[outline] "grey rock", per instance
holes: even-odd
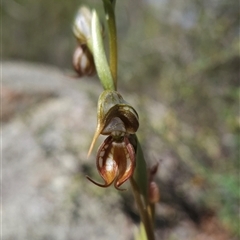
[[[13,94],[30,95],[33,99],[38,97],[38,101],[30,105],[26,102],[22,102],[27,106],[17,110],[21,100],[16,101],[15,113],[2,124],[2,170],[3,174],[2,183],[3,217],[3,239],[9,240],[34,239],[54,239],[58,240],[69,239],[114,239],[117,235],[117,239],[128,239],[132,236],[134,227],[129,218],[121,212],[120,197],[117,192],[112,189],[101,189],[101,192],[85,178],[85,174],[81,170],[82,164],[87,164],[93,168],[94,164],[94,155],[87,160],[87,152],[96,124],[96,107],[98,96],[101,92],[100,86],[89,79],[81,79],[77,81],[67,76],[62,72],[53,68],[25,63],[14,63],[2,62],[3,73],[2,78],[3,86]],[[10,104],[12,99],[5,103]]]
[[[87,154],[96,126],[97,101],[102,89],[96,79],[89,78],[75,79],[65,72],[53,67],[20,62],[2,62],[2,89],[1,93],[2,111],[2,142],[1,146],[2,172],[2,239],[7,240],[86,240],[106,240],[110,239],[125,240],[132,239],[136,230],[136,225],[130,213],[137,214],[130,190],[121,194],[112,187],[105,189],[100,188],[94,185],[85,178],[86,173],[100,182],[95,165],[95,156],[98,146],[104,138],[100,137],[89,159],[87,159]],[[164,140],[165,128],[164,122],[168,121],[166,107],[150,97],[134,93],[130,95],[124,92],[123,97],[136,108],[140,117],[140,125],[138,136],[142,143],[148,166],[151,166],[161,159],[159,170],[156,179],[160,186],[161,199],[156,208],[156,238],[161,240],[174,239],[182,240],[191,239],[229,239],[225,232],[221,233],[218,221],[214,218],[203,219],[199,226],[213,226],[210,234],[207,227],[199,229],[182,206],[187,206],[198,214],[202,212],[201,200],[202,196],[202,189],[191,185],[192,174],[189,170],[187,162],[181,162]],[[128,182],[125,187],[129,188]]]

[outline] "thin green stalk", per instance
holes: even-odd
[[[130,178],[130,182],[132,187],[133,193],[136,203],[137,204],[140,215],[140,217],[145,228],[146,233],[148,240],[153,240],[155,239],[154,234],[153,227],[150,215],[149,216],[148,210],[146,206],[144,206],[144,204],[141,198],[141,194],[140,193],[137,185],[134,179],[132,178]]]
[[[106,15],[106,19],[108,26],[109,46],[109,58],[110,68],[111,72],[115,87],[116,90],[117,88],[117,60],[118,56],[117,43],[117,35],[115,17],[114,7],[115,5],[115,1],[105,0],[103,0],[104,4],[105,13]]]

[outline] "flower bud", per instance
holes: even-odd
[[[76,49],[73,55],[73,67],[80,77],[83,76],[90,76],[95,74],[96,72],[93,56],[89,50],[86,45],[79,45]]]
[[[159,201],[160,197],[160,193],[159,188],[156,182],[155,181],[151,181],[149,184],[149,202],[153,204],[153,203],[157,203]]]
[[[149,169],[149,180],[148,187],[149,195],[148,193],[150,203],[152,203],[153,204],[158,202],[160,198],[160,193],[159,188],[157,184],[153,179],[155,176],[158,170],[159,163],[157,163]]]
[[[88,8],[84,6],[80,7],[76,15],[73,26],[73,32],[80,44],[86,44],[87,42],[91,37],[91,23],[92,13],[89,8]]]

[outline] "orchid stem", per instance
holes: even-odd
[[[155,238],[153,228],[152,220],[150,214],[149,216],[148,207],[146,206],[144,206],[144,204],[136,182],[135,181],[133,177],[132,178],[131,176],[130,181],[132,187],[133,193],[136,203],[137,204],[140,215],[140,217],[145,228],[145,230],[147,237],[148,240],[154,240]]]

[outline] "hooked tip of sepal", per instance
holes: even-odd
[[[92,151],[97,139],[101,133],[102,129],[98,126],[94,134],[94,136],[90,145],[89,151],[88,152],[87,157],[88,159]]]

